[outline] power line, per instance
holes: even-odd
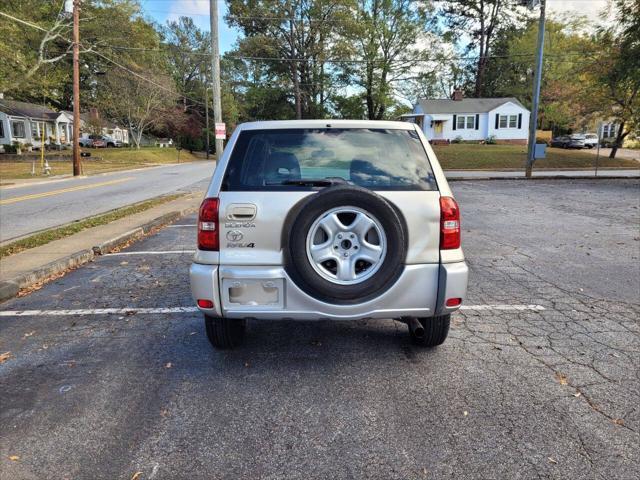
[[[188,99],[194,103],[205,106],[203,105],[205,104],[200,101],[183,94],[181,94],[169,88],[157,83],[130,69],[105,55],[95,49],[95,46],[89,46],[91,47],[83,53],[92,53],[98,56],[133,75],[172,94],[183,98]],[[50,31],[38,25],[13,16],[4,12],[0,11],[0,15],[22,24],[42,31],[47,32]],[[71,45],[73,42],[64,37],[60,36],[59,37]]]

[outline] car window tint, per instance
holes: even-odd
[[[231,154],[223,185],[224,190],[249,190],[253,189],[268,190],[307,190],[314,187],[307,185],[291,185],[300,179],[309,180],[339,179],[367,188],[377,190],[436,190],[436,183],[424,148],[416,131],[385,129],[332,129],[290,129],[248,130],[241,133]]]

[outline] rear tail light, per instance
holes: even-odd
[[[455,200],[451,197],[440,197],[440,209],[441,213],[440,230],[440,249],[444,250],[449,249],[455,249],[459,248],[461,243],[460,224],[460,215],[459,208]]]
[[[206,299],[198,299],[197,301],[197,305],[201,308],[212,308],[215,306],[214,305],[213,301]]]
[[[458,306],[462,303],[462,299],[460,298],[449,298],[448,300],[447,298],[445,305],[448,307],[454,307]]]
[[[206,198],[202,203],[199,210],[198,231],[198,247],[200,250],[219,251],[219,235],[218,214],[219,200],[216,198]]]

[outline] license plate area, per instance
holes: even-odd
[[[222,288],[223,306],[227,309],[243,309],[241,310],[253,309],[262,310],[266,308],[271,309],[282,309],[284,306],[284,280],[281,278],[277,279],[237,278],[223,278],[222,283]]]

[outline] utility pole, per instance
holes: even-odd
[[[80,112],[79,59],[79,5],[81,0],[74,0],[73,3],[73,120],[73,176],[81,175],[81,160],[79,143],[80,131]]]
[[[211,43],[212,53],[212,65],[213,89],[212,93],[213,99],[214,123],[222,123],[221,100],[220,71],[220,63],[218,29],[218,0],[210,0]],[[216,159],[220,160],[223,149],[223,140],[218,138],[216,133],[215,139],[216,155]]]
[[[208,98],[208,83],[205,75],[205,111],[206,133],[206,158],[208,161],[209,157],[210,143],[209,119]]]
[[[540,8],[539,29],[537,43],[537,53],[533,92],[533,102],[529,128],[528,153],[526,167],[526,177],[530,178],[532,175],[532,169],[535,158],[535,153],[536,133],[538,114],[541,81],[543,65],[544,35],[545,37],[545,12],[546,0],[531,0],[531,10],[538,1]]]

